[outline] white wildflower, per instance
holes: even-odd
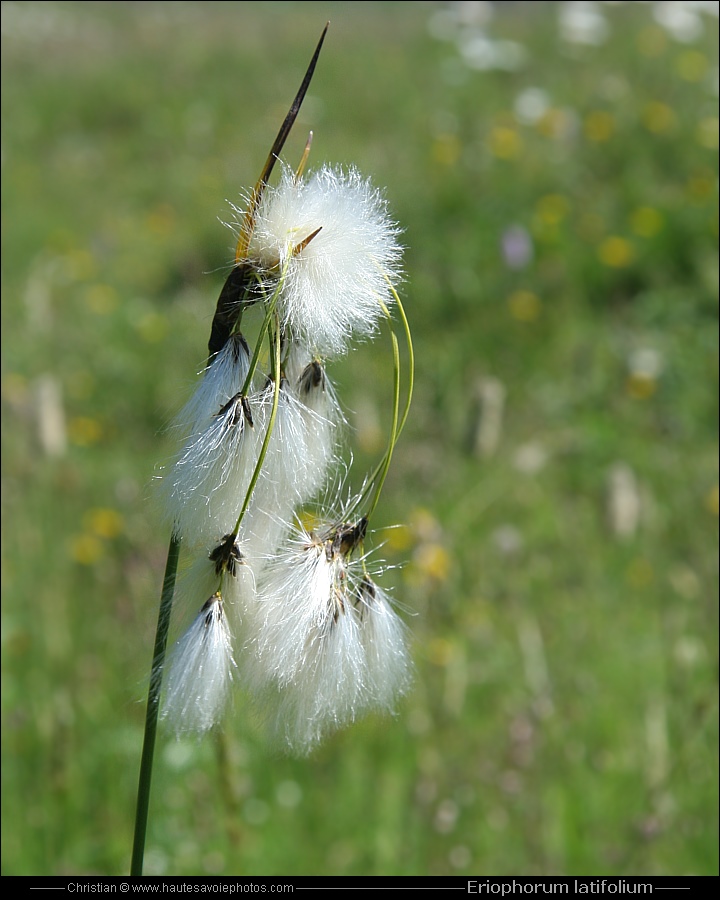
[[[560,4],[558,13],[561,37],[570,44],[601,45],[609,36],[609,26],[598,3],[587,0],[570,0]]]
[[[221,290],[208,342],[212,356],[197,390],[174,421],[185,443],[164,479],[164,496],[177,541],[182,541],[191,561],[177,585],[181,599],[211,596],[178,643],[170,662],[164,712],[178,733],[209,730],[221,717],[235,670],[230,626],[241,635],[248,686],[262,697],[272,698],[277,728],[292,747],[306,751],[326,733],[371,709],[389,710],[408,685],[409,668],[404,629],[387,596],[369,577],[363,544],[412,395],[413,350],[407,320],[394,288],[400,277],[399,228],[390,218],[382,195],[355,171],[326,167],[306,177],[302,175],[310,143],[296,173],[285,168],[276,187],[269,186],[269,177],[299,102],[297,97],[244,213],[240,214],[236,262]],[[301,518],[304,506],[331,492],[342,466],[338,450],[344,417],[325,368],[327,358],[346,352],[352,339],[371,336],[396,306],[407,338],[408,379],[404,412],[400,408],[400,356],[394,331],[393,426],[387,451],[359,494],[345,505],[348,514],[312,531],[288,524]],[[260,313],[256,344],[252,354],[239,330],[244,314]],[[322,39],[298,96],[303,97]]]

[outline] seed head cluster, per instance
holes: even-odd
[[[397,410],[386,456],[357,495],[343,501],[331,495],[342,465],[339,451],[344,419],[326,364],[349,351],[356,341],[374,336],[383,320],[391,323],[401,262],[398,232],[380,192],[356,171],[325,167],[305,177],[286,169],[242,220],[229,314],[225,309],[212,354],[194,393],[174,421],[182,447],[162,478],[162,497],[176,537],[183,542],[186,566],[177,591],[200,610],[169,655],[162,714],[177,733],[204,733],[222,721],[234,682],[240,681],[257,700],[279,738],[296,751],[307,752],[328,733],[372,709],[391,710],[410,683],[405,629],[386,592],[380,587],[366,547],[369,524],[399,431]],[[245,314],[260,322],[256,347],[250,348],[240,327]]]

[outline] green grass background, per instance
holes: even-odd
[[[284,156],[294,163],[313,128],[312,162],[355,164],[385,190],[407,245],[404,298],[417,343],[416,399],[378,513],[384,557],[395,567],[385,575],[412,629],[417,682],[393,719],[368,719],[330,739],[310,759],[290,759],[267,747],[240,692],[222,744],[160,738],[145,867],[152,874],[312,875],[717,874],[717,21],[702,13],[703,33],[679,36],[655,21],[656,4],[597,4],[608,33],[598,44],[574,44],[559,35],[560,4],[504,4],[485,28],[500,56],[503,69],[469,66],[483,5],[423,3],[136,3],[10,2],[2,4],[3,180],[2,334],[3,338],[3,873],[8,874],[122,874],[129,864],[145,690],[168,533],[152,500],[151,476],[174,449],[161,428],[185,398],[205,352],[211,317],[232,251],[227,205],[254,183],[326,19],[332,24],[313,84]],[[350,419],[356,478],[378,458],[389,413],[390,343],[382,338],[331,368]],[[514,269],[503,259],[502,236],[512,227],[531,239],[533,258]]]

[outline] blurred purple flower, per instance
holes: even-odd
[[[504,231],[501,239],[503,258],[509,269],[518,270],[525,268],[533,260],[533,245],[531,236],[523,226],[513,224]]]

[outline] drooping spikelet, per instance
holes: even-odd
[[[171,655],[167,677],[163,715],[178,735],[195,732],[201,734],[207,731],[220,720],[226,706],[235,668],[232,647],[232,639],[223,607],[222,597],[218,591],[208,599],[189,628],[175,646]]]
[[[360,714],[374,708],[390,711],[411,682],[404,625],[391,607],[388,596],[367,576],[365,557],[352,557],[356,538],[347,538],[352,526],[334,526],[310,532],[301,527],[295,528],[290,538],[268,564],[259,584],[253,637],[246,669],[251,686],[273,710],[273,727],[292,748],[305,753],[327,733],[356,719]]]

